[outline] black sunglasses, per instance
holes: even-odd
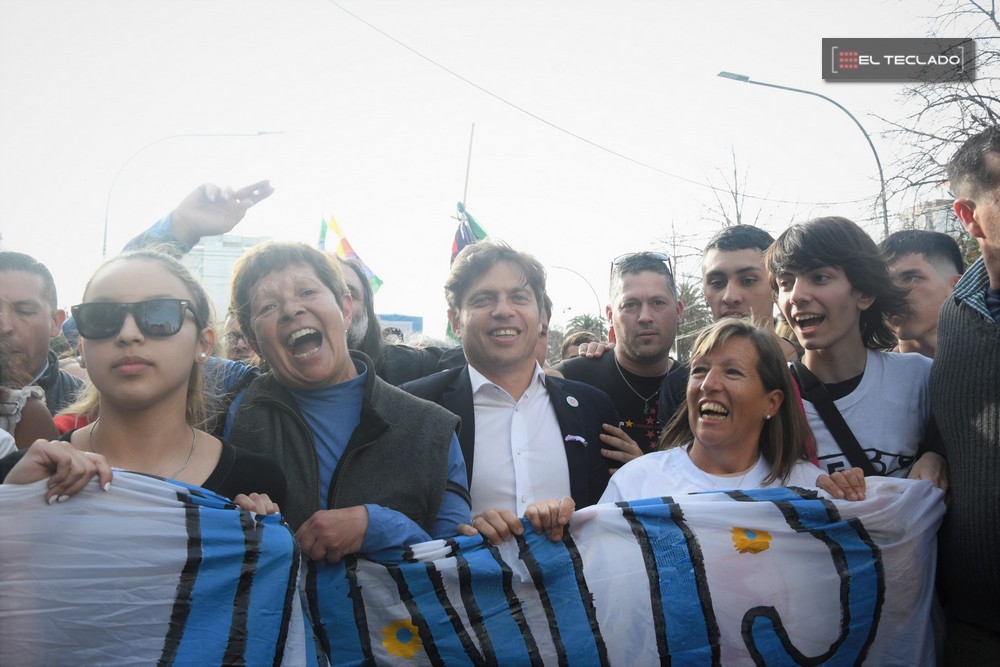
[[[637,252],[635,253],[627,253],[619,256],[614,259],[611,264],[611,277],[613,278],[617,269],[623,264],[634,258],[640,258],[664,262],[672,282],[674,275],[672,265],[672,259],[670,255],[662,252]]]
[[[163,298],[131,303],[105,302],[93,302],[72,306],[71,311],[80,336],[86,339],[105,339],[116,335],[123,325],[127,313],[131,312],[138,328],[145,336],[164,337],[175,335],[182,328],[187,310],[191,312],[200,330],[203,326],[197,314],[188,300]]]

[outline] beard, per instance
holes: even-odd
[[[354,318],[347,332],[347,341],[349,349],[359,349],[366,335],[369,321],[367,313],[362,313]]]

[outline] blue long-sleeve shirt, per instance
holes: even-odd
[[[346,382],[317,390],[292,392],[298,407],[313,433],[318,458],[321,488],[328,489],[337,466],[360,419],[367,369],[366,365],[356,361],[358,376]],[[365,504],[368,514],[368,527],[361,547],[365,553],[452,536],[458,524],[469,523],[471,517],[468,502],[457,493],[446,490],[433,525],[430,534],[402,513],[377,504]],[[457,435],[453,434],[449,447],[448,462],[448,480],[467,489],[467,472]],[[227,387],[235,386],[248,371],[240,363],[217,359],[217,371]],[[241,392],[232,403],[228,413],[224,435],[228,436],[242,397]]]

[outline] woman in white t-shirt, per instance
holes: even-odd
[[[701,492],[789,486],[822,487],[837,498],[862,499],[864,481],[859,473],[838,474],[832,479],[807,460],[805,445],[808,428],[796,399],[792,381],[775,335],[742,319],[724,318],[700,334],[694,344],[685,404],[661,433],[660,450],[627,463],[611,479],[600,503]]]

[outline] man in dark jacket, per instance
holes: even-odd
[[[545,296],[545,270],[537,260],[498,241],[485,241],[466,247],[455,259],[445,289],[452,329],[462,340],[468,366],[447,370],[403,385],[404,390],[441,405],[462,418],[460,441],[467,466],[475,528],[492,541],[505,540],[520,530],[519,518],[531,504],[556,499],[582,507],[597,502],[609,479],[608,467],[615,464],[602,456],[602,425],[619,423],[611,401],[604,393],[585,384],[546,376],[536,361],[535,350],[540,332],[541,311]]]

